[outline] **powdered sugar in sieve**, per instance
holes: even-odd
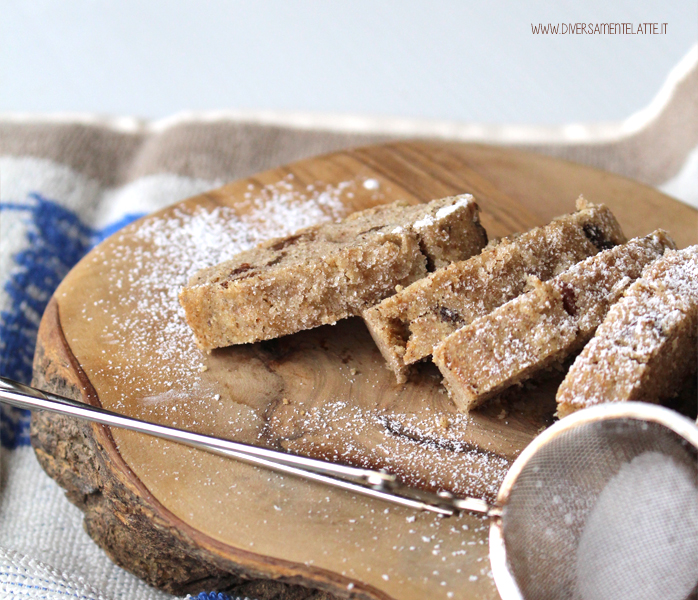
[[[587,519],[577,550],[577,593],[582,600],[685,600],[698,580],[698,488],[695,476],[683,465],[670,456],[656,451],[650,451],[639,455],[621,466],[617,474],[607,483]]]

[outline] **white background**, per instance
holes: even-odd
[[[183,110],[256,109],[412,117],[484,123],[551,124],[621,120],[649,103],[669,71],[698,39],[698,3],[694,0],[588,0],[581,2],[542,0],[514,1],[335,0],[277,1],[169,0],[0,0],[0,112],[83,112],[161,118]],[[531,25],[541,22],[667,22],[667,35],[559,36],[532,35]]]

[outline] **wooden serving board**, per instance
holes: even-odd
[[[388,468],[413,485],[492,499],[511,461],[540,430],[552,422],[556,380],[518,389],[468,417],[456,413],[435,370],[426,364],[415,381],[397,386],[359,318],[272,341],[201,354],[193,343],[177,301],[177,292],[196,268],[221,260],[265,238],[288,233],[301,226],[397,199],[419,202],[469,191],[480,203],[483,223],[491,237],[528,229],[574,209],[576,196],[610,205],[629,238],[665,227],[682,247],[698,242],[698,213],[655,190],[611,174],[540,156],[478,145],[414,142],[370,147],[297,162],[196,197],[141,220],[103,242],[75,267],[57,290],[42,320],[35,363],[35,384],[128,415],[200,432],[347,463]],[[41,415],[34,419],[33,438],[41,463],[84,511],[88,532],[117,562],[155,586],[177,593],[228,588],[262,596],[311,597],[293,584],[326,591],[335,596],[381,599],[497,598],[487,559],[487,526],[476,516],[440,519],[272,473],[143,435]]]

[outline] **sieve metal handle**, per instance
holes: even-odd
[[[42,410],[88,421],[138,432],[180,443],[257,466],[296,476],[402,506],[449,516],[465,511],[493,515],[492,508],[480,499],[459,499],[446,492],[433,493],[412,489],[400,483],[395,475],[387,472],[360,468],[328,462],[197,433],[130,417],[31,387],[0,376],[0,401],[16,407],[32,410]]]

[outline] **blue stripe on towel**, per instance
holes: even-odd
[[[77,214],[46,198],[37,193],[29,194],[26,203],[0,203],[0,211],[17,211],[27,215],[27,248],[13,257],[15,266],[4,288],[11,300],[10,310],[0,311],[0,375],[28,384],[31,379],[33,356],[40,318],[52,294],[70,269],[95,245],[122,227],[141,217],[141,214],[130,214],[102,229],[94,229],[83,223]],[[29,412],[22,410],[0,405],[0,444],[9,449],[29,444]]]

